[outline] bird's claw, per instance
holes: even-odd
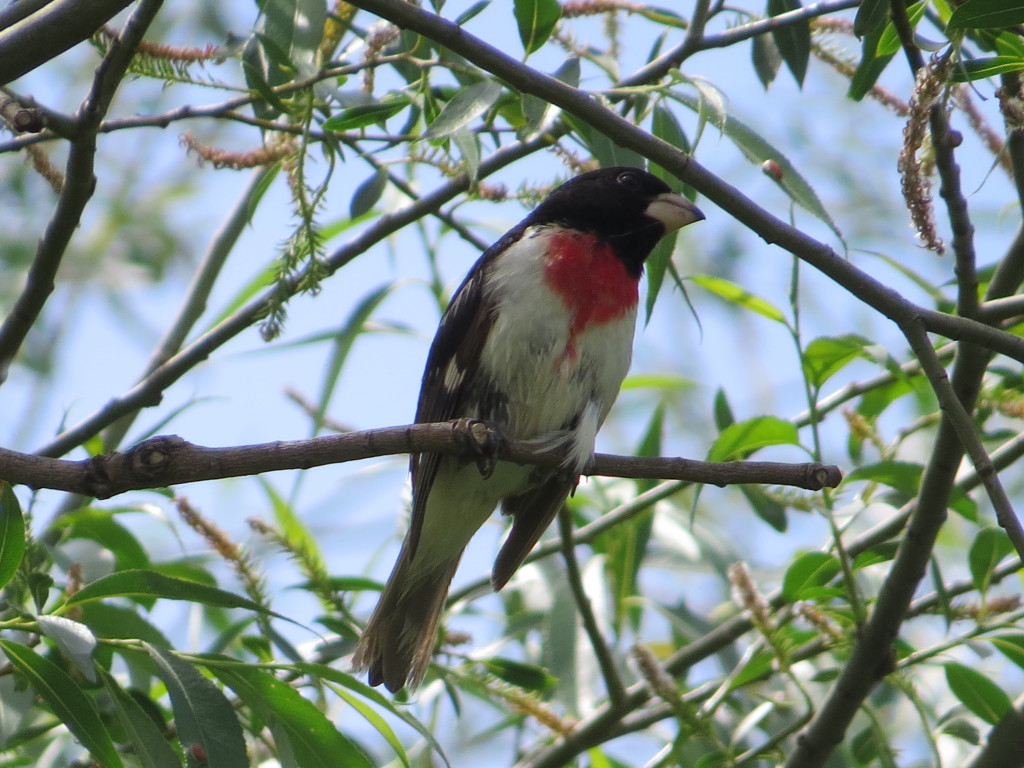
[[[476,454],[475,462],[482,477],[486,479],[490,477],[494,470],[497,462],[496,454],[499,446],[504,438],[497,426],[491,422],[473,418],[462,418],[453,422],[452,429],[459,436],[464,447]]]

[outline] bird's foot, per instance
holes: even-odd
[[[452,422],[452,430],[465,448],[475,454],[475,461],[482,478],[489,478],[493,472],[497,461],[496,455],[499,447],[504,440],[504,435],[494,423],[479,419],[471,418],[462,418]]]

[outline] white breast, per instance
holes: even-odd
[[[545,282],[545,236],[551,229],[541,228],[527,232],[523,239],[503,254],[492,267],[487,282],[488,292],[501,298],[494,325],[482,350],[481,368],[508,396],[509,424],[503,426],[513,438],[533,438],[562,428],[571,420],[590,410],[574,450],[592,454],[594,435],[610,409],[629,367],[636,316],[635,308],[616,319],[583,329],[570,344],[571,313]]]

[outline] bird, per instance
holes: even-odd
[[[605,167],[577,175],[549,193],[539,205],[480,256],[452,297],[429,349],[414,421],[419,424],[471,418],[493,426],[506,438],[561,452],[566,458],[557,470],[429,453],[411,455],[412,516],[396,563],[352,656],[353,671],[367,672],[370,686],[384,685],[391,693],[419,687],[432,657],[447,593],[466,545],[499,505],[513,523],[492,567],[491,584],[496,592],[510,580],[573,490],[594,452],[596,435],[611,408],[630,365],[641,275],[645,261],[663,235],[705,218],[699,208],[648,171],[631,167]]]

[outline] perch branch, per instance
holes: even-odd
[[[459,428],[459,422],[391,427],[301,440],[221,448],[198,446],[173,435],[153,437],[122,453],[114,453],[78,461],[64,460],[0,449],[0,479],[38,489],[46,488],[105,498],[129,491],[283,470],[306,469],[317,466],[395,454],[430,452],[474,456],[481,448],[466,441],[476,440],[480,430]],[[677,458],[626,457],[596,454],[583,474],[636,478],[676,479],[720,485],[764,483],[799,487],[811,490],[837,486],[843,476],[837,467],[817,463],[789,464],[750,461],[713,463]],[[561,465],[563,456],[537,449],[528,442],[509,442],[499,436],[495,441],[495,458],[521,463],[555,468]]]

